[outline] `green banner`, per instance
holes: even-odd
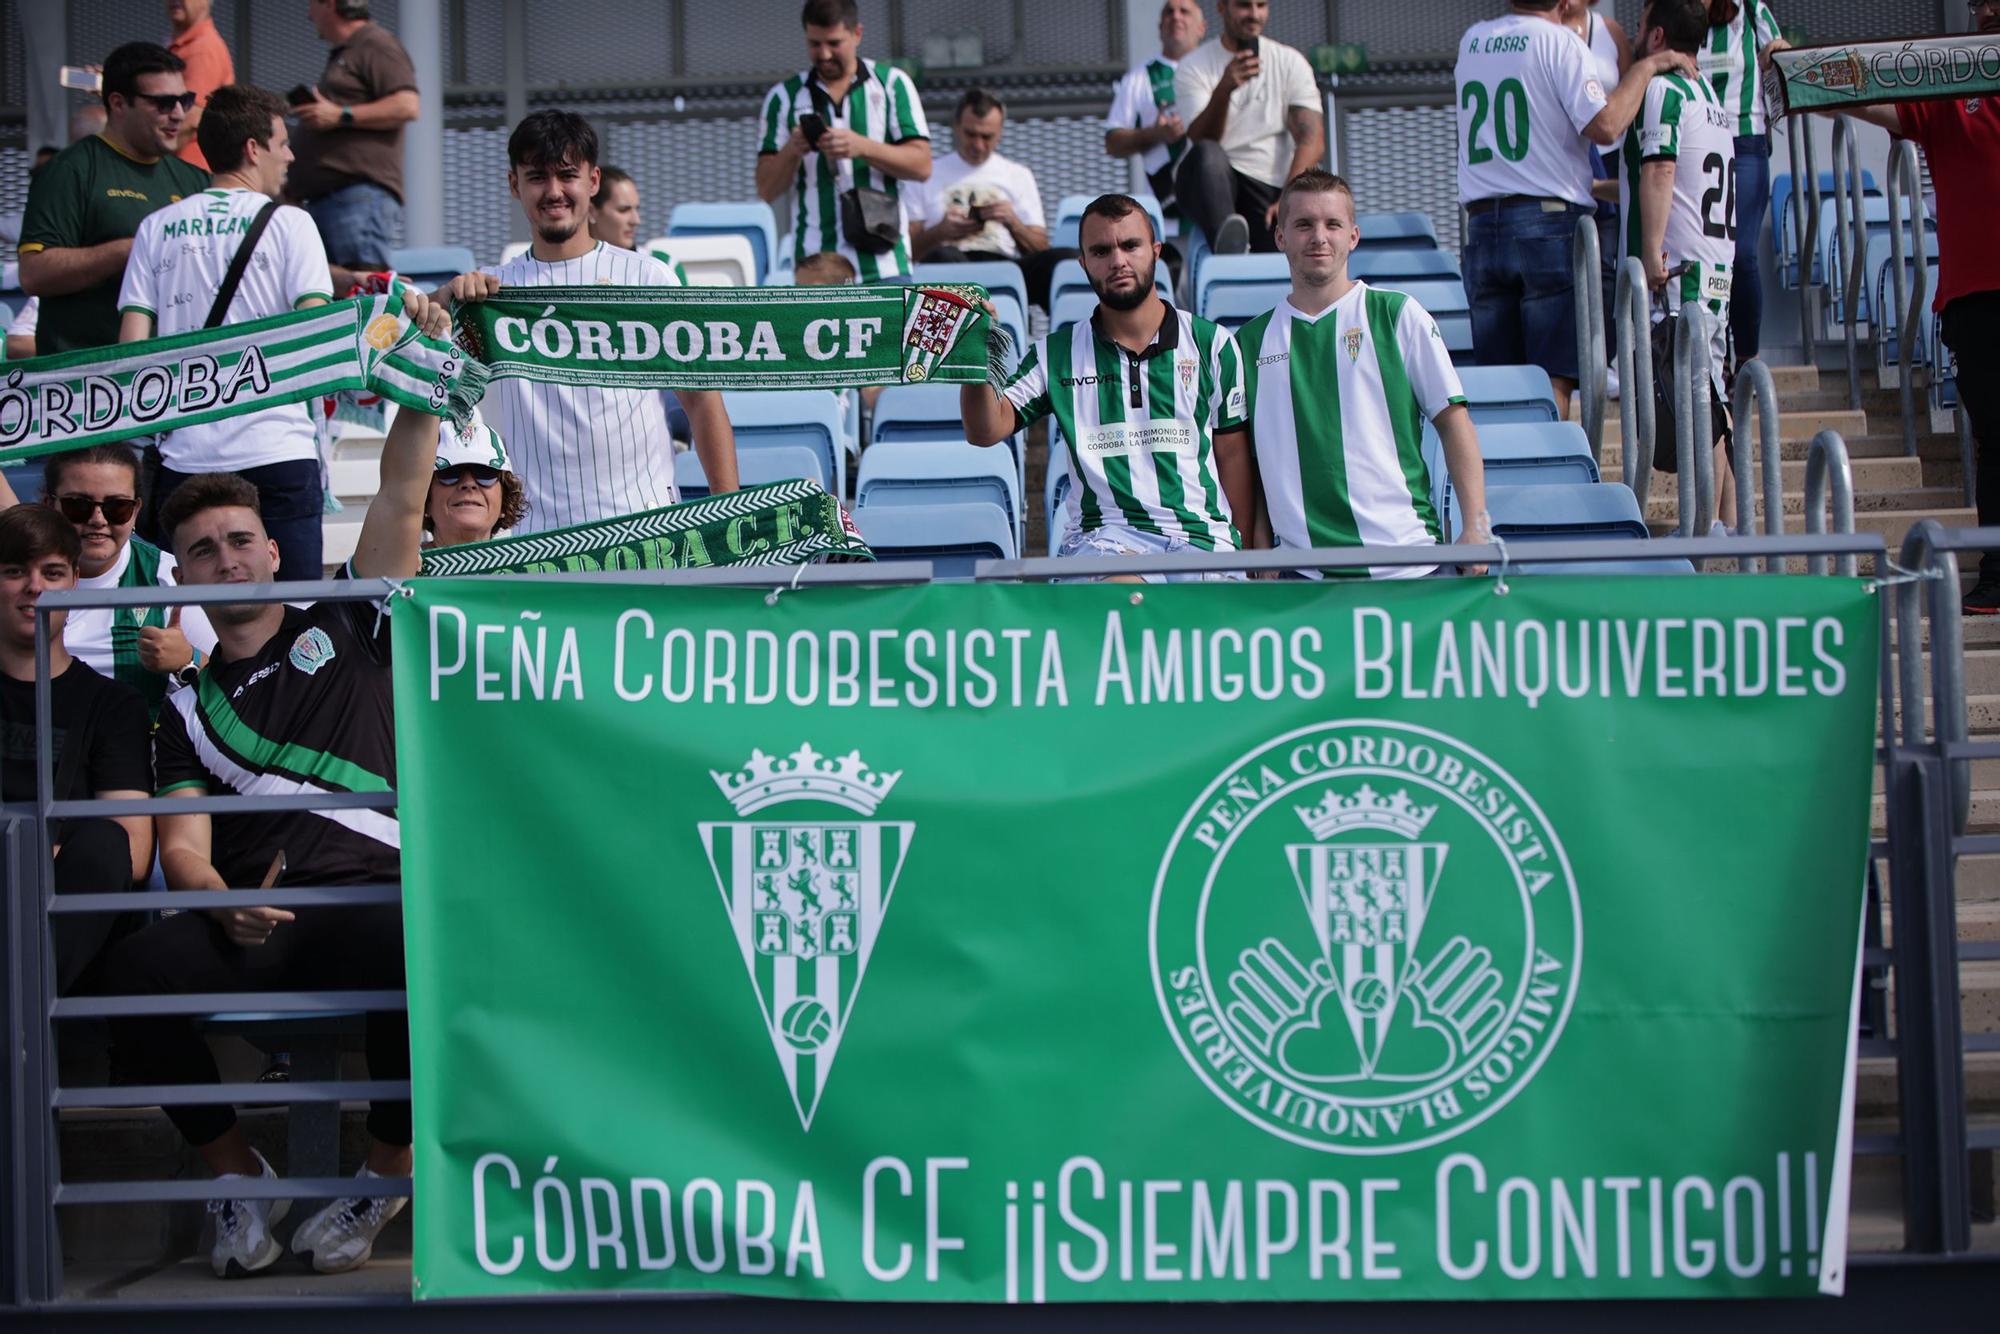
[[[505,573],[547,573],[633,569],[679,569],[744,564],[801,564],[827,555],[874,559],[838,502],[815,481],[793,480],[746,488],[644,512],[539,533],[425,550],[420,573],[435,576]]]
[[[1574,577],[1366,584],[960,586],[764,591],[426,579],[393,611],[417,1159],[415,1291],[425,1299],[639,1288],[901,1301],[1640,1298],[1838,1293],[1844,1280],[1853,1048],[1879,644],[1877,595],[1857,580]]]
[[[1772,57],[1784,105],[1789,113],[1817,110],[1835,110],[1870,104],[2000,95],[2000,39],[1992,35],[1969,34],[1798,48],[1776,52]]]

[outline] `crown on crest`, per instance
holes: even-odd
[[[1385,798],[1365,784],[1346,798],[1329,788],[1320,804],[1314,807],[1294,807],[1295,812],[1317,840],[1324,840],[1337,833],[1356,828],[1389,829],[1413,839],[1419,836],[1437,812],[1437,805],[1421,806],[1412,801],[1405,789]]]
[[[821,755],[806,742],[786,758],[774,758],[754,749],[745,770],[734,773],[710,771],[711,777],[740,816],[745,816],[773,805],[796,800],[823,800],[870,816],[902,775],[902,770],[879,775],[868,769],[856,750],[836,760]]]

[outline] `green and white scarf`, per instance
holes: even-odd
[[[1787,113],[1875,104],[2000,95],[2000,38],[1986,33],[1798,48],[1774,53],[1772,60]]]
[[[0,366],[0,463],[209,422],[354,389],[366,389],[406,407],[451,418],[462,426],[483,392],[487,372],[451,344],[425,337],[403,313],[400,293],[368,296],[238,324],[133,343],[57,354]]]
[[[928,382],[1001,384],[1010,349],[1008,334],[972,302],[986,294],[978,287],[885,285],[789,288],[505,287],[493,298],[462,305],[456,311],[460,341],[495,379],[518,378],[559,384],[651,389],[746,389],[838,388]]]

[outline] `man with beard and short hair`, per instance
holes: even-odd
[[[516,535],[610,519],[678,502],[665,398],[658,390],[564,385],[508,377],[490,385],[481,409],[507,445],[530,507]],[[454,302],[481,301],[505,287],[678,286],[672,272],[657,259],[594,239],[587,225],[590,202],[601,187],[597,137],[587,121],[570,111],[547,109],[530,114],[514,130],[508,142],[510,192],[519,200],[534,234],[528,251],[501,266],[460,275],[438,293]],[[712,494],[738,489],[734,438],[720,391],[679,391]]]
[[[1070,532],[1059,553],[1064,556],[1143,555],[1190,550],[1233,552],[1243,544],[1232,515],[1247,525],[1253,512],[1255,481],[1247,434],[1243,362],[1234,338],[1218,325],[1170,307],[1156,292],[1154,277],[1161,247],[1148,215],[1131,197],[1113,193],[1092,201],[1081,218],[1082,265],[1100,304],[1087,322],[1060,327],[1034,343],[1002,394],[983,384],[962,386],[960,403],[968,441],[976,445],[994,445],[1045,417],[1053,417],[1067,446],[1069,467],[1077,482],[1069,497]]]
[[[1205,19],[1197,0],[1165,0],[1159,14],[1160,53],[1128,71],[1115,86],[1113,100],[1105,120],[1105,152],[1120,159],[1139,155],[1148,183],[1169,219],[1179,216],[1174,194],[1174,172],[1186,149],[1186,127],[1178,109],[1175,79],[1180,60],[1199,45],[1206,32]]]

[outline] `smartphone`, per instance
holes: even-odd
[[[828,128],[823,118],[815,113],[804,113],[799,118],[798,124],[801,132],[809,144],[815,148],[820,140],[825,134]]]
[[[309,85],[301,84],[293,87],[286,95],[286,101],[289,106],[296,107],[312,103],[316,100],[314,88]]]
[[[62,87],[92,92],[101,91],[101,73],[75,66],[63,65],[59,72],[59,80]]]
[[[1261,36],[1252,37],[1248,50],[1254,59],[1261,59]]]
[[[968,207],[968,215],[971,221],[982,223],[987,222],[987,209],[985,205],[974,204]]]

